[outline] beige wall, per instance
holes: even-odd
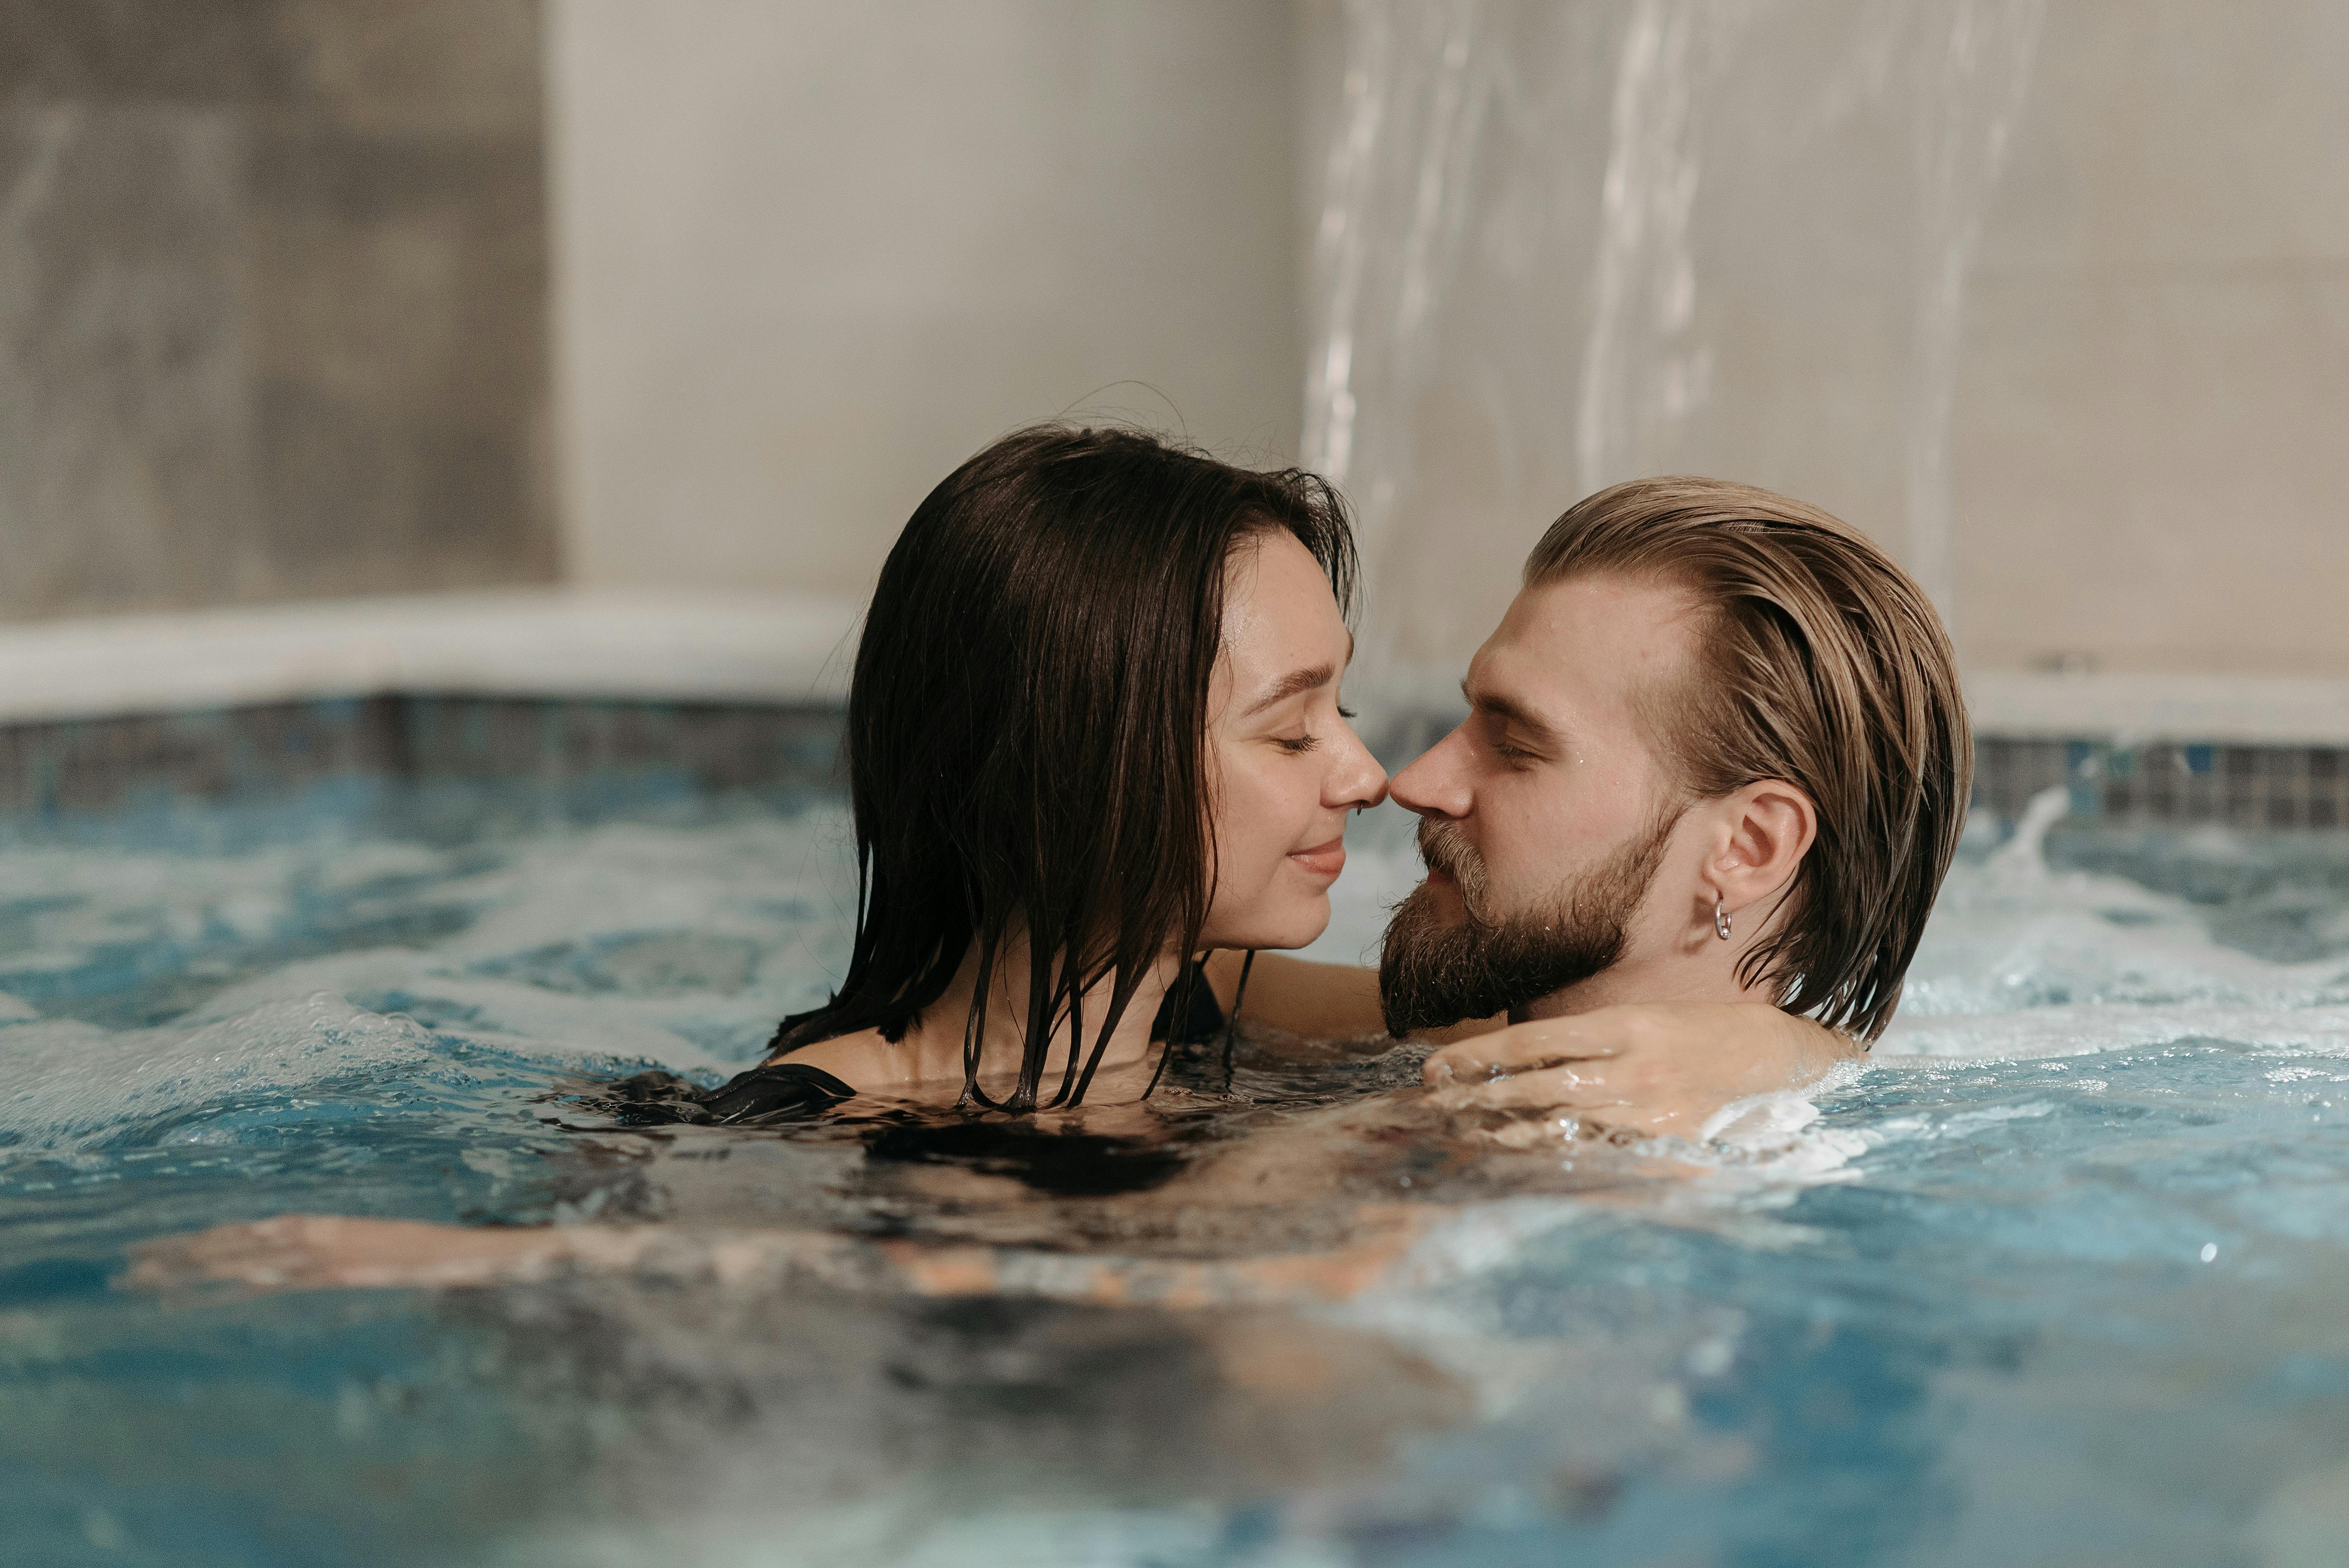
[[[1400,656],[1450,678],[1505,603],[1529,541],[1576,494],[1631,472],[1711,470],[1778,486],[1836,508],[1921,567],[1920,528],[1947,505],[1946,588],[1962,655],[1977,667],[2025,667],[2083,656],[2102,669],[2349,672],[2349,622],[2333,603],[2349,547],[2349,11],[2323,0],[1796,0],[1738,10],[1692,0],[1593,0],[1586,5],[1486,8],[1469,69],[1458,231],[1436,236],[1439,301],[1406,397],[1369,386],[1350,486],[1376,533],[1372,581]],[[1298,281],[1316,226],[1349,15],[1332,0],[1168,5],[1030,0],[843,7],[740,0],[553,0],[549,16],[562,481],[568,574],[594,583],[784,587],[859,595],[909,508],[956,460],[1000,430],[1092,397],[1191,431],[1226,452],[1287,458],[1295,449],[1313,294]],[[1921,174],[1949,150],[1979,160],[1996,111],[1996,61],[1953,77],[1951,37],[1981,38],[2044,17],[1987,205]],[[1398,315],[1400,229],[1421,199],[1420,165],[1397,163],[1363,330]],[[1942,245],[1972,238],[1957,310],[1937,318],[1928,296]],[[1600,192],[1619,165],[1649,182],[1657,204],[1609,221]],[[1931,369],[1936,320],[1952,333],[1953,379]],[[1598,306],[1608,256],[1624,286],[1609,314]],[[1660,28],[1663,55],[1631,48],[1640,25]]]
[[[1971,278],[1954,447],[1961,643],[1978,665],[2013,667],[2077,650],[2106,668],[2349,675],[2349,9],[2331,0],[2060,0],[2050,6],[2028,105]]]
[[[978,0],[846,5],[762,0],[553,0],[548,14],[566,572],[585,583],[796,589],[862,595],[910,509],[960,459],[1006,428],[1071,407],[1123,408],[1229,452],[1291,459],[1299,418],[1289,12],[1279,4]]]

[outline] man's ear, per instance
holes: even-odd
[[[1778,896],[1790,885],[1802,860],[1816,839],[1816,809],[1806,792],[1787,781],[1772,779],[1746,785],[1720,802],[1723,835],[1706,869],[1727,911],[1734,914],[1764,902],[1774,909]]]

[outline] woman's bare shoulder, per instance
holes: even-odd
[[[789,1052],[770,1057],[765,1065],[790,1063],[811,1067],[830,1074],[861,1092],[902,1088],[907,1080],[905,1047],[886,1039],[878,1029],[865,1029],[810,1044]]]

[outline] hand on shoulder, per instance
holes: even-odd
[[[1423,1081],[1447,1109],[1578,1119],[1600,1126],[1693,1137],[1713,1113],[1735,1099],[1812,1084],[1861,1049],[1848,1036],[1760,1003],[1661,1003],[1609,1006],[1569,1016],[1513,1025],[1448,1044],[1424,1063]]]

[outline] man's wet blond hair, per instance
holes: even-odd
[[[1950,640],[1934,608],[1914,582],[1867,537],[1822,510],[1748,485],[1679,476],[1620,483],[1578,502],[1547,531],[1525,565],[1526,587],[1594,574],[1622,574],[1685,591],[1703,615],[1694,663],[1684,677],[1646,696],[1649,732],[1689,799],[1716,799],[1758,780],[1781,779],[1802,789],[1817,810],[1817,836],[1781,904],[1782,920],[1740,966],[1744,983],[1767,978],[1783,1007],[1872,1039],[1890,1022],[1904,975],[1962,830],[1971,789],[1972,743]]]

